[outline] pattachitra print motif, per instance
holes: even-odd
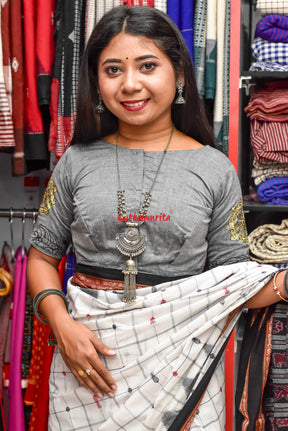
[[[57,187],[54,184],[52,176],[51,177],[49,181],[45,192],[39,209],[39,213],[44,213],[48,215],[50,208],[51,210],[52,205],[56,204],[55,193],[57,191]]]
[[[235,241],[235,240],[243,242],[248,245],[248,236],[245,219],[243,211],[243,204],[241,199],[239,199],[239,201],[237,205],[233,207],[232,208],[232,214],[229,220],[229,224],[225,228],[231,232],[231,240]]]

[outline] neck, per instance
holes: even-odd
[[[172,122],[168,125],[166,127],[154,129],[155,128],[141,128],[133,126],[128,127],[119,125],[118,140],[118,145],[133,149],[143,149],[149,151],[163,150],[166,146],[169,138],[172,132],[173,126]]]

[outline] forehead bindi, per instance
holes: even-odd
[[[102,52],[99,59],[99,64],[101,65],[105,64],[111,60],[111,62],[120,62],[133,61],[138,62],[149,58],[153,59],[161,59],[161,57],[166,56],[155,44],[153,40],[143,36],[137,36],[121,33],[113,37],[106,48]]]

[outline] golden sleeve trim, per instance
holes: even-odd
[[[57,191],[57,187],[55,186],[53,181],[53,177],[51,176],[49,181],[45,192],[39,209],[39,213],[44,213],[48,215],[50,208],[51,210],[52,205],[56,204],[55,193]]]
[[[239,199],[239,201],[237,205],[233,207],[232,208],[232,212],[231,216],[229,220],[229,224],[225,228],[231,232],[231,240],[236,241],[240,241],[248,245],[248,236],[243,208],[243,204],[241,199]]]

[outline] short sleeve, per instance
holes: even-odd
[[[69,161],[68,149],[57,164],[51,176],[45,192],[40,206],[36,224],[30,238],[30,243],[38,250],[52,257],[58,258],[62,258],[71,242],[71,233],[70,228],[73,221],[73,200],[71,183],[71,169]]]
[[[247,231],[243,209],[242,193],[238,177],[234,169],[233,165],[229,163],[227,171],[227,175],[222,175],[221,180],[217,186],[218,189],[214,205],[211,222],[209,228],[207,240],[208,240],[208,267],[212,268],[216,266],[233,263],[240,261],[249,260],[248,249],[248,238]]]

